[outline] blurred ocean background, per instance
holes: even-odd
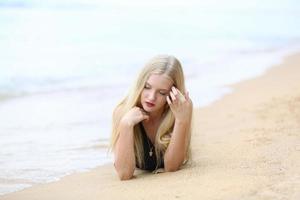
[[[272,65],[280,63],[284,57],[300,50],[300,0],[257,0],[249,1],[227,0],[222,1],[212,0],[183,1],[175,0],[158,1],[114,0],[0,0],[0,195],[29,187],[35,184],[53,181],[72,173],[87,170],[111,161],[113,157],[107,152],[110,130],[112,109],[125,94],[138,72],[149,58],[160,53],[175,55],[182,63],[186,75],[187,87],[196,107],[206,106],[233,90],[228,85],[263,74]]]

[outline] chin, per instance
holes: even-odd
[[[153,110],[152,109],[145,106],[143,106],[143,109],[147,112],[152,112]]]
[[[144,105],[142,105],[143,109],[147,112],[149,112],[149,113],[154,111],[154,108],[149,108],[148,106]]]

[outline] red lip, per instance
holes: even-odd
[[[156,105],[155,104],[148,102],[146,102],[146,104],[148,107],[152,107]]]

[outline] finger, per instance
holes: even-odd
[[[178,91],[177,90],[173,85],[171,89],[175,96],[178,95]]]
[[[172,102],[176,101],[176,97],[171,90],[170,94]]]
[[[174,106],[173,104],[170,97],[168,95],[167,97],[167,101],[169,106],[172,111]]]
[[[144,110],[143,110],[142,114],[143,112],[143,114],[148,116],[149,114],[149,112],[148,112]]]
[[[144,108],[139,107],[137,107],[137,110],[141,112],[145,111],[142,109]]]
[[[142,120],[148,120],[149,118],[149,116],[146,111],[142,110],[144,111],[141,111],[141,116]]]
[[[146,111],[142,108],[139,108],[140,112],[144,113]]]
[[[172,89],[174,96],[175,94],[176,99],[180,101],[185,101],[185,99],[181,92],[179,91],[180,90],[175,87],[173,87],[173,91]]]
[[[189,97],[189,92],[187,91],[184,96],[185,96],[186,100],[187,100],[191,99]]]
[[[170,106],[172,103],[169,96],[167,96],[166,100],[167,98],[167,102]]]
[[[183,102],[186,100],[185,96],[183,95],[179,89],[173,86],[171,89],[172,89],[173,93],[177,99]]]
[[[143,118],[143,120],[149,120],[149,116],[148,115],[144,115]]]

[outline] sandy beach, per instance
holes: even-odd
[[[0,200],[45,200],[86,199],[90,200],[98,199],[184,199],[261,200],[272,200],[281,199],[296,200],[300,199],[300,81],[300,53],[286,58],[282,64],[273,67],[262,76],[233,85],[234,92],[225,96],[220,100],[204,108],[196,108],[194,114],[192,141],[191,145],[192,153],[192,161],[177,172],[154,174],[137,171],[134,179],[127,181],[119,181],[113,168],[112,164],[102,166],[88,172],[80,173],[67,176],[56,182],[38,185],[21,191],[1,196]]]

